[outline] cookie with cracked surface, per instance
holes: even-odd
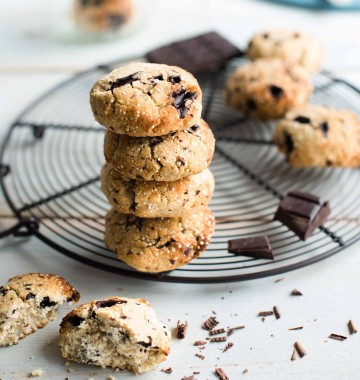
[[[143,299],[132,299],[121,297],[112,297],[101,300],[92,301],[82,305],[65,316],[60,326],[60,347],[62,355],[65,359],[77,362],[123,370],[125,369],[135,373],[143,373],[152,369],[161,362],[165,361],[169,353],[171,345],[171,334],[167,327],[159,321],[149,303]]]
[[[10,279],[6,285],[0,287],[0,346],[17,344],[19,340],[45,326],[56,317],[59,307],[65,303],[76,303],[80,297],[80,293],[63,278],[52,274],[32,273],[17,276]]]
[[[139,271],[155,273],[169,271],[186,264],[194,258],[198,257],[206,248],[214,231],[215,223],[214,217],[210,209],[204,208],[193,212],[191,216],[172,218],[158,218],[148,219],[119,213],[114,210],[110,210],[106,216],[105,227],[105,242],[106,246],[117,254],[118,258]]]
[[[274,140],[281,152],[285,154],[288,162],[291,166],[298,167],[352,167],[360,165],[360,120],[353,112],[343,109],[335,109],[320,105],[306,105],[306,106],[294,109],[288,112],[285,118],[280,121],[275,129],[274,136]]]
[[[139,137],[165,135],[173,131],[182,130],[190,127],[200,119],[202,107],[202,93],[197,81],[191,74],[178,67],[159,64],[143,63],[133,63],[117,69],[96,82],[93,87],[90,94],[90,103],[95,119],[101,124],[115,133]]]
[[[194,210],[207,205],[212,197],[214,189],[214,178],[209,168],[199,174],[191,176],[175,181],[162,181],[164,182],[152,181],[132,180],[126,179],[110,165],[106,164],[102,169],[101,178],[101,188],[112,207],[118,212],[128,214],[133,214],[139,217],[149,218],[164,217],[175,217],[189,214]]]
[[[284,116],[287,111],[293,107],[300,106],[306,103],[312,92],[312,87],[308,75],[304,69],[297,65],[293,65],[278,59],[260,59],[239,67],[229,78],[226,85],[226,101],[229,106],[248,115],[249,117],[262,120],[278,118]]]
[[[252,60],[255,60],[261,58],[276,58],[302,66],[307,72],[314,73],[320,70],[324,59],[324,50],[320,43],[312,36],[304,32],[290,29],[271,29],[257,34],[251,39],[248,45],[247,52],[248,57]]]
[[[124,176],[132,179],[164,181],[175,181],[187,176],[197,174],[205,170],[210,164],[213,156],[215,145],[215,139],[210,129],[204,120],[200,120],[199,123],[185,130],[171,133],[165,136],[149,137],[138,138],[116,134],[110,131],[106,131],[104,145],[104,153],[106,161]]]
[[[110,32],[121,28],[130,21],[134,10],[133,4],[133,0],[75,0],[73,7],[73,18],[76,25],[80,28],[86,31],[95,33],[104,32]]]

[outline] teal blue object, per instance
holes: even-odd
[[[280,3],[297,6],[318,9],[344,10],[360,10],[360,0],[354,0],[346,2],[342,1],[330,0],[272,0],[272,2]]]

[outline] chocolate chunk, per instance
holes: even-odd
[[[269,90],[272,96],[277,100],[279,100],[283,95],[284,91],[281,87],[274,85],[270,85],[269,88]]]
[[[211,330],[217,325],[220,323],[216,320],[216,318],[215,317],[211,317],[203,323],[203,328],[210,331]]]
[[[185,338],[188,326],[188,322],[187,321],[184,323],[180,323],[180,321],[178,321],[177,326],[176,337],[179,339],[183,339]]]
[[[191,38],[169,44],[151,51],[146,56],[150,62],[157,63],[162,63],[181,67],[184,69],[193,73],[204,72],[217,72],[225,66],[226,62],[235,57],[243,56],[243,52],[221,36],[215,32],[210,32]]]
[[[188,91],[186,88],[182,87],[180,89],[174,92],[173,92],[172,96],[173,100],[173,104],[172,105],[177,109],[180,119],[181,119],[185,118],[191,105],[197,96],[197,92],[195,91]]]
[[[150,141],[149,144],[150,147],[153,147],[159,144],[164,141],[163,137],[161,136],[157,136],[155,137],[151,137],[149,141]]]
[[[303,328],[303,326],[299,326],[299,327],[290,328],[287,330],[293,331],[298,330],[302,330]]]
[[[35,294],[31,293],[28,293],[26,296],[26,300],[28,300],[32,299],[36,297]]]
[[[316,196],[309,193],[297,191],[290,191],[280,203],[273,219],[279,221],[285,225],[297,235],[300,239],[305,241],[315,230],[317,228],[326,220],[330,213],[330,207],[328,202],[320,203],[320,199]]]
[[[128,302],[124,300],[108,299],[110,300],[105,300],[97,301],[95,304],[97,308],[104,308],[111,307],[117,304],[124,304]]]
[[[78,301],[80,297],[80,293],[78,291],[74,290],[71,296],[72,297],[67,298],[67,302],[70,303],[68,302]]]
[[[215,374],[217,375],[220,380],[230,380],[230,379],[226,374],[223,369],[219,368],[216,368],[215,370]]]
[[[291,293],[292,296],[302,296],[303,295],[302,292],[298,291],[300,290],[294,289]]]
[[[184,166],[185,164],[185,162],[183,158],[179,157],[177,157],[177,165],[180,166]]]
[[[137,342],[137,344],[142,346],[146,348],[151,346],[152,344],[152,337],[150,336],[148,336],[149,342],[141,342],[143,341]]]
[[[301,116],[299,116],[297,117],[293,120],[302,124],[311,124],[311,120],[307,117]]]
[[[121,87],[127,84],[132,84],[134,81],[138,80],[138,76],[139,72],[138,72],[122,78],[118,78],[115,82],[109,82],[110,87],[109,90],[111,91],[115,89],[116,88]]]
[[[256,109],[256,102],[252,99],[248,99],[247,102],[247,111],[252,111]]]
[[[2,286],[0,288],[0,294],[3,296],[5,296],[7,293],[9,291]]]
[[[329,127],[327,122],[325,122],[321,124],[320,127],[324,137],[326,138],[328,133]]]
[[[43,298],[39,305],[40,309],[41,308],[51,307],[56,305],[56,302],[50,301],[49,297],[47,296]]]
[[[187,247],[184,252],[184,255],[187,256],[192,252],[192,248],[191,247]]]
[[[77,315],[74,315],[70,317],[67,319],[67,323],[68,322],[72,325],[76,327],[80,325],[85,319]]]
[[[196,132],[200,127],[200,126],[196,124],[192,126],[193,127],[188,128],[188,130],[191,134],[191,132]]]
[[[294,144],[291,136],[287,133],[285,133],[285,143],[286,149],[288,154],[292,153],[292,152],[294,149]]]
[[[330,334],[329,338],[336,340],[343,341],[347,339],[347,337],[337,334],[331,333],[333,334]]]
[[[233,253],[237,255],[241,255],[256,258],[269,259],[273,260],[274,256],[270,244],[269,239],[265,236],[260,236],[258,237],[254,237],[238,239],[228,241],[228,252]]]
[[[179,83],[181,82],[181,78],[180,75],[172,75],[174,76],[169,76],[168,81],[172,83],[173,84]]]

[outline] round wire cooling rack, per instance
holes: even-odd
[[[62,253],[84,263],[113,272],[134,277],[172,282],[203,283],[241,281],[279,274],[311,264],[334,254],[360,239],[360,173],[358,169],[296,169],[289,167],[272,142],[273,123],[252,121],[225,107],[223,100],[223,85],[228,75],[244,59],[235,59],[218,75],[199,74],[198,79],[203,90],[204,117],[212,128],[217,139],[216,151],[211,167],[216,179],[216,190],[210,206],[215,214],[217,222],[215,234],[205,254],[184,267],[158,275],[137,272],[117,259],[113,253],[106,249],[103,242],[104,216],[109,206],[100,189],[99,174],[104,161],[102,149],[104,129],[93,120],[88,99],[89,90],[94,82],[106,72],[129,61],[116,62],[86,71],[64,82],[45,94],[26,109],[12,125],[2,146],[0,179],[5,198],[19,221],[18,225],[0,234],[0,238],[10,232],[19,235],[34,235]],[[330,200],[332,211],[330,219],[304,243],[284,226],[272,219],[280,199],[293,188],[315,193],[325,200]],[[315,90],[311,102],[355,110],[360,108],[360,90],[325,71],[313,77]],[[255,235],[267,235],[275,252],[275,260],[271,261],[232,255],[227,252],[227,240]]]

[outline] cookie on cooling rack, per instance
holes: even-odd
[[[82,29],[87,31],[96,33],[101,32],[105,32],[117,30],[129,22],[133,13],[133,0],[74,0],[73,15],[75,23]]]
[[[214,137],[209,127],[204,120],[200,120],[198,123],[185,130],[171,133],[165,136],[137,138],[124,135],[116,134],[110,131],[106,131],[104,145],[104,153],[106,161],[112,165],[118,172],[124,176],[132,179],[164,181],[174,181],[190,175],[198,174],[208,167],[213,156],[215,143]]]
[[[274,140],[280,151],[286,155],[287,160],[291,166],[298,167],[329,167],[333,166],[348,167],[352,167],[360,165],[360,122],[358,117],[350,111],[342,109],[335,109],[320,105],[307,105],[289,111],[284,119],[280,121],[276,127],[274,135]]]
[[[144,63],[132,63],[115,70],[95,83],[90,94],[90,102],[95,119],[101,124],[116,133],[139,137],[144,136],[156,136],[165,135],[173,131],[182,130],[190,127],[200,120],[202,106],[202,93],[197,81],[189,72],[177,67],[158,64]]]
[[[282,60],[302,66],[307,72],[312,73],[319,71],[324,59],[324,50],[320,43],[312,36],[304,32],[290,29],[271,29],[257,34],[251,39],[248,45],[247,52],[248,57],[253,60],[261,58],[278,58]]]
[[[32,273],[12,277],[6,285],[0,287],[0,346],[17,344],[19,340],[45,326],[56,317],[60,305],[67,303],[71,304],[75,303],[79,300],[80,296],[79,292],[61,277],[52,274]]]
[[[305,70],[301,67],[297,65],[293,65],[278,59],[260,59],[239,67],[229,78],[226,85],[226,101],[229,106],[237,110],[246,114],[250,117],[264,120],[282,117],[291,108],[305,104],[312,93],[312,86]]]
[[[60,333],[60,345],[62,356],[67,360],[104,367],[111,367],[115,369],[125,369],[135,373],[143,373],[152,369],[167,358],[171,345],[171,335],[166,326],[159,321],[149,303],[143,299],[132,299],[120,297],[112,297],[101,300],[92,301],[80,306],[65,316],[61,324]]]
[[[101,189],[114,209],[120,213],[133,214],[139,217],[151,218],[162,217],[175,217],[183,215],[187,215],[200,207],[206,206],[209,202],[212,196],[214,189],[214,178],[210,170],[207,169],[199,174],[191,176],[175,181],[170,181],[162,182],[154,181],[130,180],[125,178],[110,165],[106,164],[103,168],[101,175]]]
[[[117,254],[118,258],[139,271],[156,273],[159,272],[169,271],[186,264],[194,258],[198,257],[206,248],[209,242],[214,229],[215,223],[214,217],[210,209],[205,208],[194,211],[191,217],[157,218],[148,219],[119,213],[114,210],[110,210],[106,217],[105,226],[105,242],[106,246]]]

